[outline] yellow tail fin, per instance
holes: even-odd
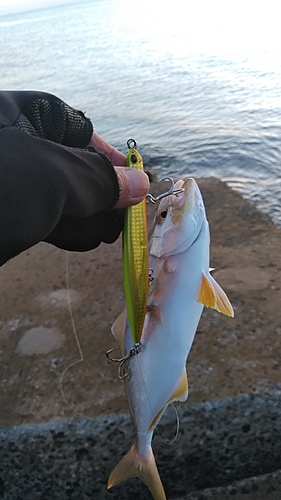
[[[166,500],[166,496],[164,490],[157,468],[152,451],[149,457],[145,459],[141,458],[138,454],[134,444],[131,449],[123,458],[114,469],[111,474],[108,481],[108,489],[115,485],[132,477],[138,477],[143,480],[150,490],[153,496],[154,500]]]

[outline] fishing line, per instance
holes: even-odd
[[[158,426],[156,427],[157,431],[157,433],[159,437],[165,445],[172,445],[176,440],[179,434],[180,423],[179,414],[177,409],[173,402],[169,404],[173,407],[173,408],[176,415],[176,432],[174,437],[172,440],[168,441],[162,438],[161,434],[160,434]]]
[[[74,319],[71,301],[69,282],[69,253],[67,250],[66,255],[66,287],[68,298],[68,305],[71,322],[78,351],[81,358],[75,360],[68,365],[63,371],[60,378],[60,383],[59,383],[61,394],[66,404],[77,414],[83,416],[83,414],[78,411],[67,399],[63,388],[63,379],[67,371],[75,365],[84,361],[84,357],[78,335]]]

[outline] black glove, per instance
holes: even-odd
[[[61,217],[60,221],[55,228],[44,241],[52,244],[60,248],[72,251],[87,251],[97,247],[101,242],[112,243],[117,239],[123,227],[123,221],[124,209],[117,209],[107,212],[103,212],[81,219],[69,219],[66,217]],[[96,234],[98,237],[94,238]]]
[[[119,187],[117,177],[111,161],[104,155],[97,153],[93,148],[85,149],[90,140],[93,128],[89,119],[54,96],[38,92],[0,92],[0,142],[1,152],[0,183],[0,265],[19,253],[40,241],[44,240],[64,249],[81,251],[93,249],[103,241],[109,243],[115,241],[122,229],[123,221],[123,210],[114,209],[119,197]]]

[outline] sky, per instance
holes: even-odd
[[[40,8],[45,8],[50,7],[56,5],[64,5],[72,3],[76,3],[77,0],[0,0],[0,15],[5,15],[10,13],[21,12],[30,10],[34,10]]]

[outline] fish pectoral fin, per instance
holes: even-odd
[[[165,492],[157,468],[152,450],[150,452],[148,456],[144,457],[140,456],[135,445],[133,445],[131,449],[121,460],[114,469],[111,474],[108,481],[108,489],[115,485],[132,477],[137,477],[141,478],[150,490],[153,496],[154,500],[166,500]]]
[[[234,312],[231,304],[227,296],[220,286],[210,274],[207,275],[203,272],[201,284],[198,296],[197,301],[203,304],[207,307],[213,308],[214,309],[221,313],[234,318]]]
[[[184,401],[187,399],[188,395],[188,383],[187,376],[185,368],[177,384],[175,389],[165,405],[156,415],[151,422],[148,428],[147,432],[151,431],[155,428],[167,407],[168,405],[174,401]]]
[[[118,317],[113,324],[111,328],[111,331],[114,336],[118,342],[118,343],[122,356],[124,356],[124,341],[126,329],[127,319],[127,310],[124,310]]]

